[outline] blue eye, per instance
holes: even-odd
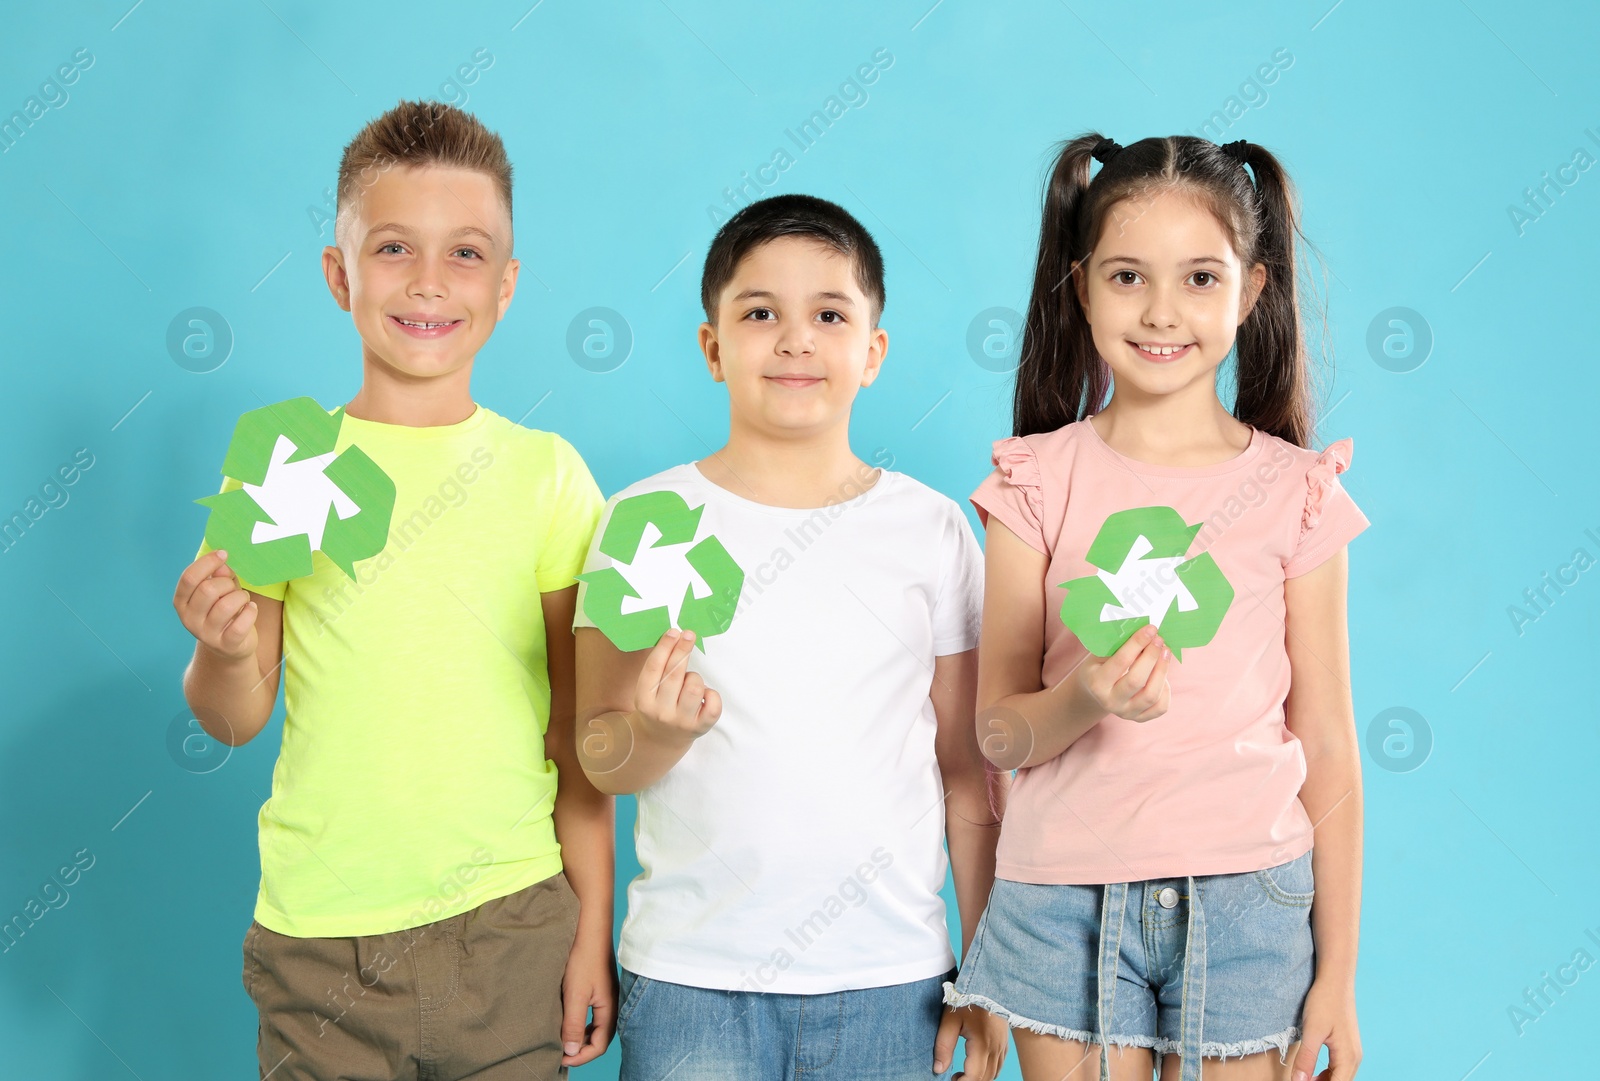
[[[456,254],[459,255],[464,253],[474,259],[480,259],[481,255],[475,249],[468,248],[457,249]]]
[[[387,252],[390,248],[403,250],[403,246],[397,242],[387,242],[378,249],[380,253]]]

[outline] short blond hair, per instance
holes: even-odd
[[[339,168],[336,195],[336,237],[342,233],[339,223],[344,223],[359,191],[394,165],[414,167],[437,165],[475,170],[489,176],[503,200],[509,221],[512,207],[512,167],[500,137],[471,114],[440,101],[402,101],[363,127],[344,149]]]

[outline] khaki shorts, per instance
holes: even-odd
[[[578,902],[563,872],[449,919],[389,934],[343,938],[298,938],[281,935],[253,921],[244,941],[243,983],[259,1012],[259,1076],[277,1081],[444,1081],[469,1077],[477,1081],[548,1081],[568,1075],[561,1063],[561,983],[576,932]]]

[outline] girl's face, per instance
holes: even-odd
[[[1141,201],[1127,200],[1111,207],[1098,244],[1075,277],[1079,298],[1090,324],[1096,349],[1112,370],[1117,394],[1163,396],[1202,384],[1214,388],[1215,371],[1231,349],[1239,326],[1248,314],[1266,279],[1266,269],[1258,263],[1246,275],[1219,221],[1191,198],[1166,190]]]

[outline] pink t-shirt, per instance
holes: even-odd
[[[1178,647],[1169,665],[1170,707],[1161,717],[1141,723],[1108,714],[1057,758],[1017,772],[999,844],[997,876],[1021,882],[1095,884],[1253,871],[1285,862],[1312,848],[1312,825],[1297,796],[1307,774],[1302,747],[1284,724],[1290,669],[1286,647],[1284,582],[1321,564],[1370,524],[1336,478],[1351,462],[1352,440],[1342,439],[1317,454],[1255,429],[1248,447],[1232,460],[1199,468],[1145,464],[1115,452],[1085,419],[1048,433],[1002,439],[993,444],[994,471],[970,496],[985,527],[992,515],[1050,560],[1045,582],[1043,684],[1054,687],[1087,655],[1084,641],[1063,622],[1064,601],[1078,590],[1077,602],[1064,610],[1081,632],[1107,654],[1105,620],[1126,619],[1129,634],[1141,611]]]

